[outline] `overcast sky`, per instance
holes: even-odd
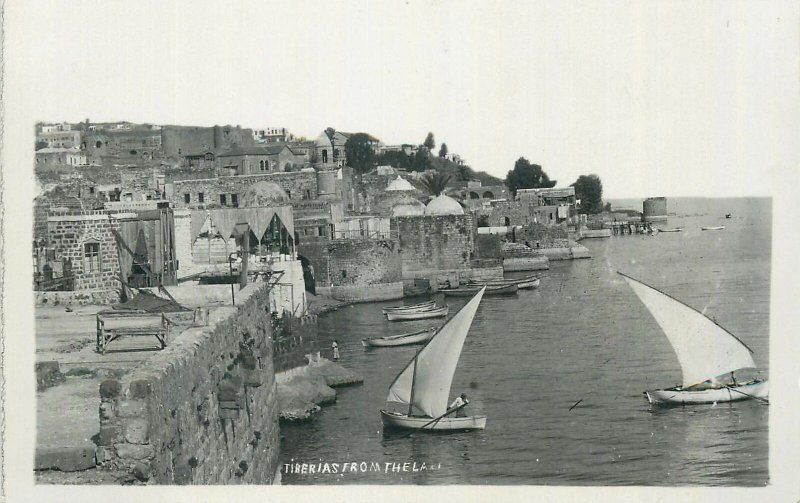
[[[770,195],[781,179],[774,174],[796,168],[798,161],[798,17],[795,3],[679,2],[481,2],[445,1],[355,2],[87,2],[7,2],[7,70],[26,95],[24,120],[124,120],[159,124],[281,126],[314,139],[327,125],[345,131],[366,131],[389,143],[421,143],[429,130],[475,168],[503,178],[520,155],[540,165],[564,186],[583,174],[596,173],[602,178],[606,197]]]

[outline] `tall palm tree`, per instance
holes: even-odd
[[[451,175],[435,171],[433,171],[426,174],[420,181],[421,184],[427,192],[434,196],[438,196],[444,192],[447,184],[451,178]]]

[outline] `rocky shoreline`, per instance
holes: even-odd
[[[317,357],[306,366],[276,375],[279,411],[279,417],[281,421],[302,421],[307,420],[315,413],[321,410],[321,406],[336,403],[336,387],[363,383],[363,377],[338,364],[326,359]]]

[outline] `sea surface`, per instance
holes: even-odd
[[[319,320],[323,348],[336,338],[341,352],[341,363],[364,376],[364,385],[339,389],[337,401],[307,422],[282,426],[282,463],[315,464],[315,474],[282,472],[283,484],[471,484],[715,486],[765,486],[768,482],[768,405],[752,400],[723,404],[651,409],[642,391],[679,384],[681,375],[675,354],[656,322],[616,271],[625,272],[704,312],[752,347],[762,377],[768,377],[770,291],[771,200],[762,198],[712,199],[669,199],[670,219],[659,227],[684,227],[684,232],[626,236],[582,241],[594,258],[553,263],[537,290],[520,291],[516,297],[484,297],[469,334],[454,378],[451,397],[466,391],[472,412],[489,416],[485,431],[437,434],[415,433],[410,436],[384,434],[378,410],[384,407],[389,385],[419,347],[365,349],[360,342],[362,338],[413,331],[442,321],[386,322],[380,308],[404,301],[354,305],[326,315]],[[437,297],[451,306],[451,315],[468,300]],[[726,225],[722,231],[701,231],[700,226]]]

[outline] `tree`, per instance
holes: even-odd
[[[608,212],[612,212],[612,206],[610,202],[606,202],[603,211]]]
[[[550,188],[556,185],[557,180],[550,180],[548,176],[539,164],[531,164],[525,157],[520,157],[515,163],[513,170],[509,171],[506,178],[506,185],[514,196],[518,189],[537,188]]]
[[[46,148],[48,145],[47,141],[37,140],[35,144],[35,150],[38,150],[36,151]]]
[[[424,146],[420,146],[417,151],[413,158],[412,162],[411,171],[425,171],[431,168],[430,151]]]
[[[432,132],[429,132],[423,144],[429,151],[434,149],[436,144],[435,141],[434,136]]]
[[[580,199],[581,203],[579,213],[585,213],[596,214],[602,212],[603,208],[602,197],[602,184],[600,178],[594,174],[588,175],[581,175],[571,186],[575,188],[576,199]]]
[[[427,192],[434,196],[439,196],[445,189],[452,175],[442,173],[437,171],[432,171],[425,175],[420,182]]]
[[[372,148],[370,137],[364,133],[357,133],[350,136],[345,143],[345,153],[348,165],[352,167],[357,173],[368,173],[375,165],[375,154]]]
[[[442,143],[440,147],[439,154],[437,155],[441,158],[445,158],[447,156],[448,152],[448,148],[446,144],[447,143]]]

